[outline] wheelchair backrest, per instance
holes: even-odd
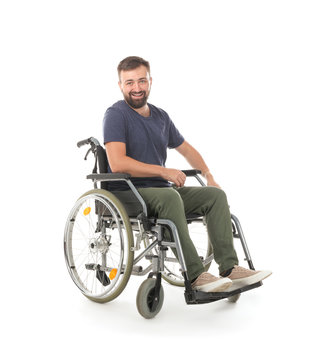
[[[106,151],[101,145],[98,145],[96,148],[96,154],[98,163],[98,167],[99,173],[108,173],[108,160],[107,156]],[[107,180],[100,183],[101,188],[105,190],[107,190],[109,189]]]

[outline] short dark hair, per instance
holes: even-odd
[[[119,77],[120,77],[121,70],[122,71],[134,70],[142,65],[146,67],[149,74],[150,74],[150,67],[149,62],[140,57],[134,56],[129,56],[121,61],[118,66],[117,69]]]

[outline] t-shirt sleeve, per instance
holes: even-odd
[[[103,121],[103,132],[104,144],[108,142],[122,142],[126,143],[126,132],[125,119],[121,111],[116,110],[109,107],[105,113]]]
[[[170,118],[169,133],[169,137],[168,148],[175,148],[179,146],[184,142],[184,138],[179,131],[175,126],[171,119]]]

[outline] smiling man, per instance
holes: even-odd
[[[148,95],[149,97],[152,82],[152,78],[150,77],[149,70],[143,65],[142,65],[136,69],[125,72],[120,70],[119,76],[120,80],[119,82],[119,86],[123,94],[124,98],[128,105],[137,111],[141,115],[146,117],[150,115],[150,111],[147,103]]]
[[[122,60],[118,66],[119,84],[124,100],[119,101],[107,109],[103,121],[104,142],[109,162],[109,172],[120,172],[129,173],[133,178],[133,182],[147,204],[151,216],[172,220],[177,228],[190,280],[194,289],[209,292],[231,290],[258,282],[270,275],[271,271],[254,271],[238,266],[238,260],[233,244],[230,212],[225,193],[215,181],[208,167],[199,152],[186,141],[165,111],[147,102],[150,93],[152,82],[149,62],[139,57],[130,56]],[[205,271],[189,234],[185,214],[192,213],[205,216],[208,234],[214,251],[214,258],[219,266],[220,277],[216,277]],[[207,187],[185,187],[186,175],[178,169],[172,169],[165,166],[168,148],[174,148],[185,158],[192,167],[200,170],[207,181]],[[111,191],[129,191],[127,186],[124,182],[114,183],[109,184]]]

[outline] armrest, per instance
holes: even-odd
[[[130,178],[130,174],[126,173],[103,173],[101,174],[93,174],[87,175],[87,179],[95,180],[100,181],[115,181],[128,179]]]
[[[181,170],[185,175],[189,177],[192,176],[196,176],[197,174],[201,174],[201,171],[196,169],[191,169],[187,170]]]
[[[107,181],[113,181],[129,179],[131,177],[130,174],[126,173],[103,173],[101,174],[93,174],[87,175],[87,179],[95,180],[100,181],[104,180]],[[197,174],[201,174],[201,171],[196,169],[190,169],[188,170],[182,170],[182,171],[185,175],[189,177],[192,176],[196,176]]]
[[[93,174],[87,175],[87,179],[90,179],[94,181],[118,181],[122,180],[126,182],[142,206],[144,215],[147,216],[147,207],[144,200],[133,184],[130,179],[130,174],[126,173],[104,173],[100,174]]]

